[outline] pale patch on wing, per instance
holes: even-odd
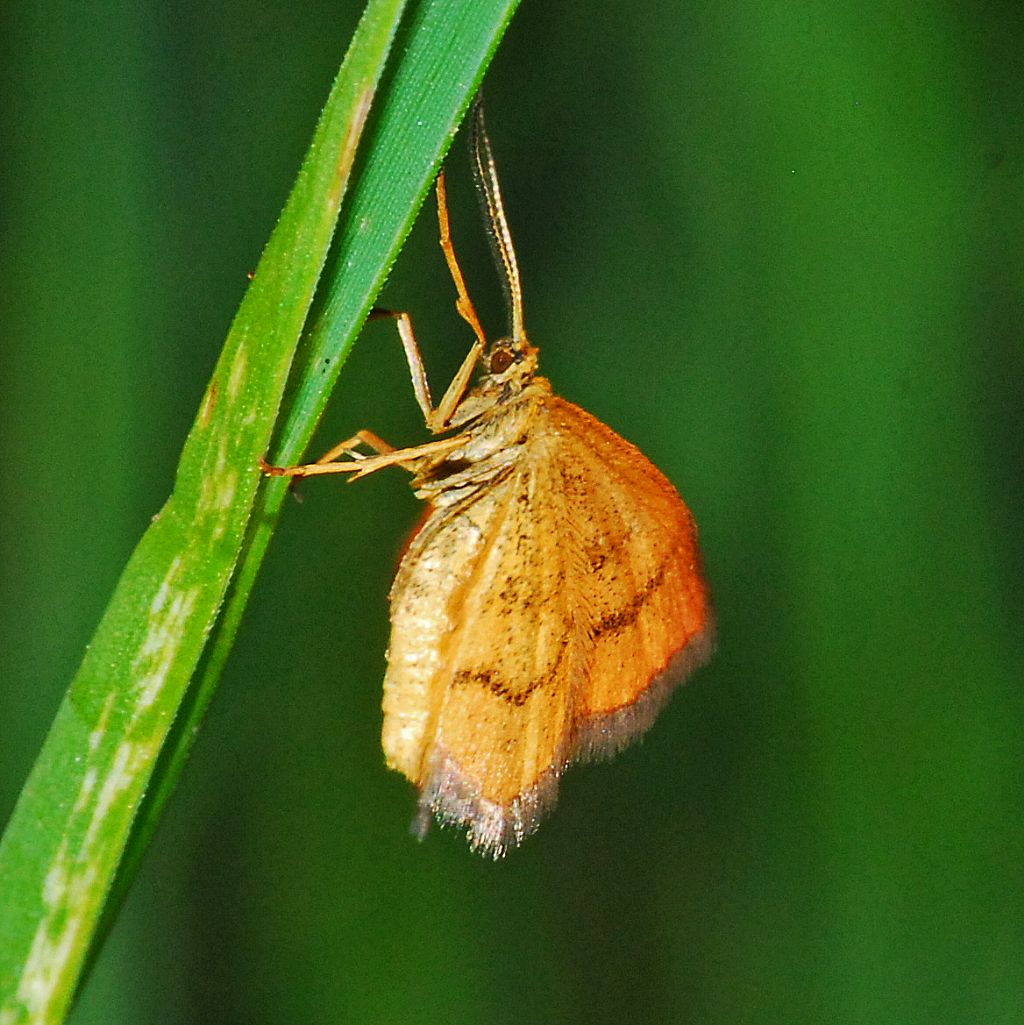
[[[457,510],[438,510],[409,547],[393,592],[393,634],[385,692],[385,747],[391,764],[402,769],[422,789],[422,803],[445,821],[468,825],[472,844],[495,854],[531,832],[554,797],[557,779],[567,757],[572,697],[582,676],[580,639],[567,602],[565,553],[556,511],[536,495],[551,491],[550,460],[524,456],[516,470]],[[418,638],[409,637],[410,626],[421,628]],[[417,697],[417,712],[410,713],[411,696]],[[433,641],[424,646],[424,625]]]

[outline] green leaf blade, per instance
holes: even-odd
[[[214,623],[240,552],[259,483],[258,457],[266,451],[295,350],[326,257],[355,150],[403,5],[402,0],[373,0],[364,15],[332,91],[301,172],[233,324],[180,460],[173,494],[132,555],[53,724],[0,844],[0,1013],[1,1023],[61,1021],[65,1014],[146,785]]]
[[[341,218],[338,233],[339,272],[330,283],[322,311],[311,333],[311,350],[275,455],[282,462],[296,462],[310,439],[343,364],[401,248],[491,58],[518,5],[518,0],[433,0],[415,9],[402,62],[388,90],[381,97],[380,111],[366,163]],[[366,296],[361,306],[350,301],[353,294]]]
[[[297,369],[298,386],[273,461],[284,464],[296,462],[310,439],[343,364],[404,241],[462,117],[517,6],[519,0],[427,0],[413,18],[401,64],[380,103],[381,110],[365,167],[354,185],[339,226],[337,272],[330,282],[322,313],[310,333],[304,366]],[[147,838],[179,775],[192,739],[215,690],[279,516],[287,488],[284,479],[271,479],[259,494],[250,536],[199,683],[174,737],[164,773],[154,783],[143,827],[126,854],[127,869],[116,885],[120,892],[129,885]],[[419,138],[410,139],[410,126],[429,127]]]

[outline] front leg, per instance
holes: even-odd
[[[411,375],[415,396],[429,431],[434,435],[446,431],[464,396],[474,369],[487,345],[486,338],[468,291],[452,244],[446,196],[445,176],[443,169],[436,179],[436,191],[440,246],[456,289],[456,310],[473,330],[475,341],[437,407],[433,406],[424,366],[413,332],[411,320],[407,313],[375,308],[370,315],[371,319],[386,317],[395,319]]]
[[[437,408],[433,406],[424,364],[414,334],[409,313],[376,308],[370,314],[371,319],[390,318],[395,320],[409,368],[416,400],[422,412],[426,426],[432,434],[439,434],[448,429],[449,423],[463,397],[476,364],[484,350],[485,342],[479,337],[474,343],[451,382]]]

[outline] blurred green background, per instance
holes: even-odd
[[[557,811],[523,848],[496,865],[471,855],[459,834],[434,831],[421,846],[408,836],[414,794],[381,760],[379,733],[389,577],[418,507],[399,471],[355,485],[310,480],[287,510],[216,701],[169,814],[72,1020],[76,1022],[635,1023],[1020,1023],[1024,1009],[1024,451],[1022,311],[1024,284],[1024,14],[1018,3],[659,2],[641,6],[524,3],[488,75],[488,117],[525,280],[527,325],[556,388],[635,442],[677,483],[698,518],[720,623],[720,653],[674,700],[644,742],[607,764],[570,770]],[[0,232],[3,442],[0,603],[0,819],[5,819],[128,553],[170,490],[177,455],[236,306],[289,187],[360,7],[349,0],[294,5],[74,3],[9,3],[0,10]],[[367,426],[398,444],[425,438],[392,325],[370,324],[352,356],[315,448]],[[467,348],[427,209],[381,300],[410,312],[437,392]],[[501,328],[501,304],[459,139],[451,163],[454,230],[473,290],[492,330]]]

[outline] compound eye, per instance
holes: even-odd
[[[493,375],[500,375],[510,367],[515,360],[513,355],[508,349],[500,349],[491,356],[490,361],[490,373]]]

